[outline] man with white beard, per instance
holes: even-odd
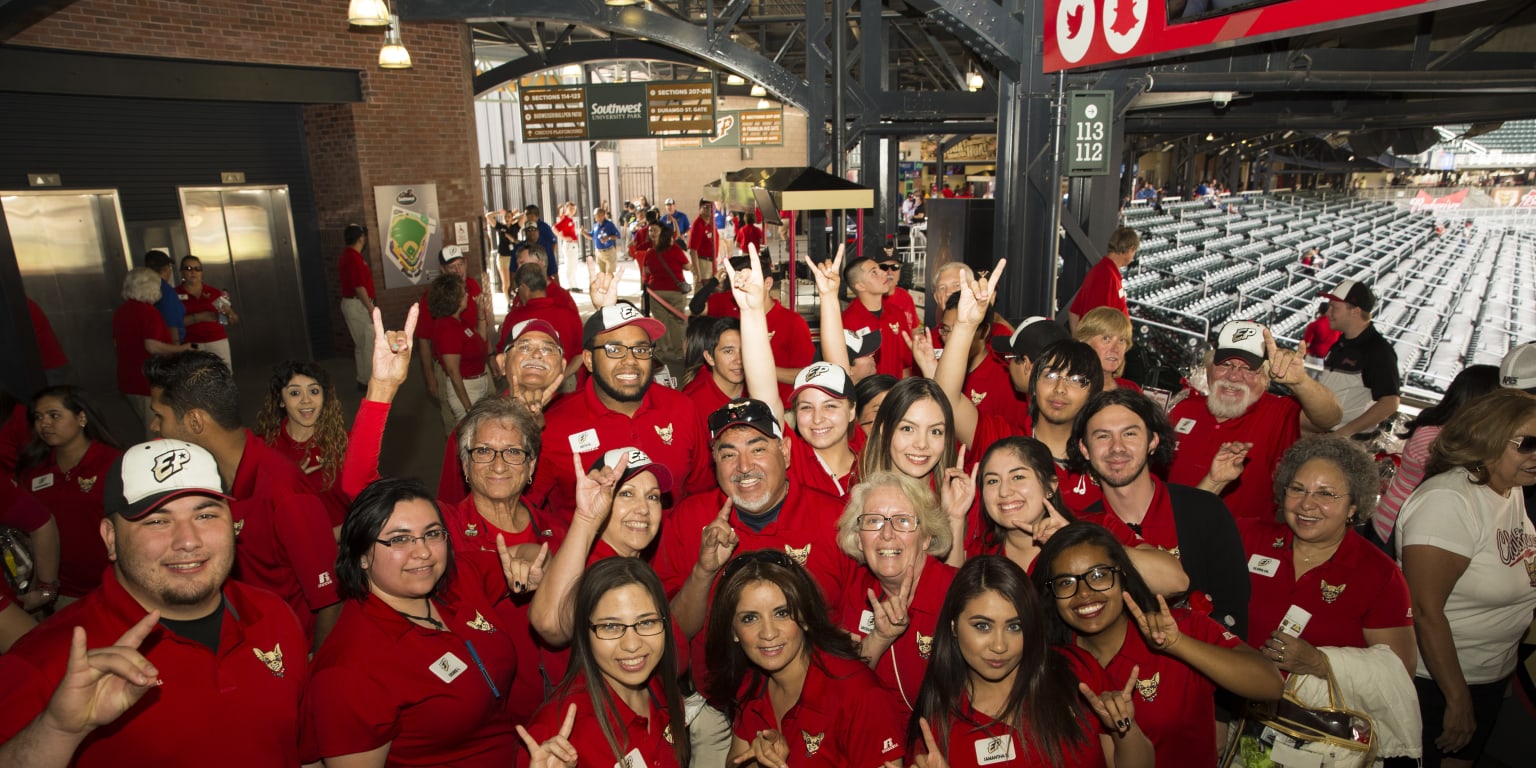
[[[1275,508],[1272,484],[1274,471],[1285,451],[1300,437],[1302,416],[1324,430],[1338,422],[1343,414],[1334,392],[1306,375],[1302,357],[1293,351],[1279,349],[1267,329],[1256,322],[1240,320],[1224,324],[1206,367],[1209,396],[1191,391],[1168,415],[1177,437],[1176,451],[1166,479],[1172,483],[1195,486],[1221,495],[1234,517],[1271,519]],[[1288,387],[1292,395],[1282,396],[1267,391],[1272,382]]]

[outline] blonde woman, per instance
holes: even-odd
[[[1132,326],[1128,315],[1109,307],[1097,307],[1084,315],[1073,334],[1074,339],[1087,343],[1098,353],[1103,370],[1105,392],[1124,387],[1140,392],[1141,388],[1134,383],[1121,377],[1125,367],[1126,356],[1132,346]]]

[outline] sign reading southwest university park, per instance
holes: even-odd
[[[664,81],[662,82],[530,87],[520,88],[519,95],[524,141],[603,140],[670,137],[711,136],[715,121],[715,90],[713,81]]]
[[[1044,0],[1044,72],[1099,66],[1133,60],[1148,60],[1171,53],[1185,54],[1336,28],[1473,3],[1481,0]]]

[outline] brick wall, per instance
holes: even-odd
[[[8,44],[81,51],[233,62],[347,68],[363,72],[363,104],[309,106],[303,112],[316,200],[337,348],[350,351],[351,342],[337,308],[336,261],[342,247],[341,230],[354,221],[377,229],[372,186],[436,183],[441,230],[451,239],[454,221],[470,222],[471,274],[481,270],[480,222],[483,206],[479,189],[470,73],[471,51],[467,30],[462,24],[404,24],[401,35],[415,65],[412,70],[386,71],[376,65],[383,32],[349,28],[344,0],[200,0],[78,0],[9,39]],[[379,245],[370,238],[369,253],[387,325],[399,327],[410,304],[419,297],[421,288],[383,290]]]

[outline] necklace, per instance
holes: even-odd
[[[399,614],[404,617],[415,621],[426,622],[439,631],[446,631],[446,625],[431,616],[432,608],[429,597],[426,599],[427,609],[427,615],[423,616],[419,616],[407,613],[396,609]]]

